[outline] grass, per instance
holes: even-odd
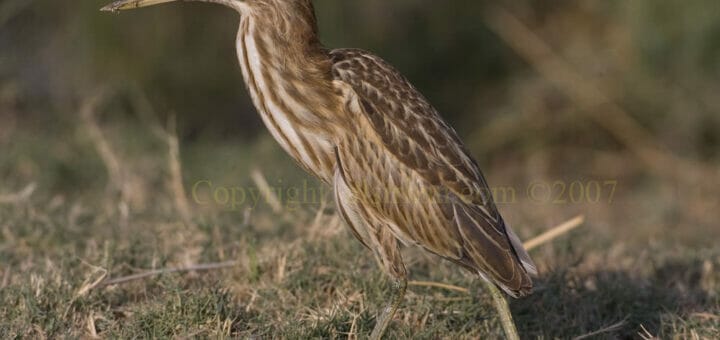
[[[191,188],[200,180],[211,180],[220,187],[255,188],[249,173],[258,166],[271,186],[289,189],[306,181],[315,187],[268,139],[249,145],[239,142],[197,142],[181,147],[183,178],[191,210],[189,223],[183,222],[173,187],[164,142],[139,126],[117,124],[102,126],[111,149],[121,165],[128,187],[113,188],[91,137],[79,123],[77,130],[53,133],[18,128],[0,164],[3,194],[20,191],[30,183],[37,183],[36,191],[0,203],[0,338],[167,338],[171,337],[308,338],[366,337],[373,327],[375,314],[387,297],[389,285],[368,252],[350,235],[334,214],[330,194],[320,201],[277,212],[266,204],[229,210],[227,205],[201,205],[194,201]],[[613,202],[537,203],[522,195],[500,208],[525,240],[578,213],[588,214],[587,222],[579,229],[531,252],[541,271],[533,296],[510,303],[522,338],[552,339],[585,336],[596,338],[638,338],[642,337],[711,339],[720,336],[720,252],[716,229],[693,218],[682,208],[668,209],[680,196],[659,179],[633,174],[618,178],[618,193]],[[469,293],[430,287],[412,286],[389,331],[388,338],[497,338],[503,335],[490,301],[476,279],[455,266],[410,248],[405,255],[413,280],[439,282],[469,289]],[[236,265],[224,269],[170,273],[114,285],[103,285],[101,281],[151,270],[236,260]],[[528,184],[534,180],[509,169],[527,169],[529,165],[520,158],[492,162],[487,169],[491,182]],[[603,169],[576,169],[580,179]],[[553,173],[541,179],[550,181]]]
[[[96,4],[76,1],[78,8],[37,2],[32,6],[2,6],[0,41],[10,47],[0,61],[0,338],[365,338],[373,327],[375,315],[389,293],[389,285],[369,254],[336,219],[330,194],[321,195],[316,182],[306,177],[263,131],[253,142],[227,137],[254,129],[243,125],[253,111],[242,89],[230,43],[237,20],[216,20],[221,10],[197,7],[170,15],[149,11],[121,17],[99,16]],[[720,133],[717,72],[718,21],[710,0],[693,4],[648,0],[636,2],[569,2],[547,5],[514,2],[498,10],[476,1],[472,6],[440,6],[428,17],[422,1],[319,2],[322,37],[332,46],[362,46],[379,52],[405,72],[454,123],[493,184],[506,196],[499,209],[525,241],[572,217],[585,215],[583,226],[530,252],[540,269],[534,295],[510,303],[523,339],[605,338],[720,339],[720,230],[718,226]],[[463,289],[411,286],[387,338],[498,338],[502,335],[496,316],[476,277],[420,251],[408,249],[405,256],[413,280],[441,283]],[[246,190],[243,204],[197,203],[192,188],[202,180],[228,192]],[[154,107],[177,111],[186,133],[178,151],[167,145],[172,140],[151,117]],[[151,271],[232,261],[235,265],[218,269],[175,272],[109,285],[107,280]],[[263,201],[254,171],[258,169],[272,188],[282,189],[281,210]],[[76,106],[102,84],[118,89],[118,97]],[[307,185],[318,191],[317,199],[302,199],[291,191]],[[192,29],[202,21],[207,29]]]

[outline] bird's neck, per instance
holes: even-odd
[[[333,106],[337,100],[333,90],[333,83],[331,71],[332,64],[327,52],[323,49],[313,32],[310,36],[303,33],[284,31],[247,15],[241,21],[237,39],[237,51],[244,78],[258,109],[271,104],[288,106],[288,114],[292,113],[300,119],[310,122],[322,118],[329,118],[325,109],[335,110]],[[318,110],[309,110],[310,106]]]
[[[335,116],[341,111],[342,100],[333,87],[330,58],[314,37],[310,37],[283,31],[262,22],[251,16],[245,16],[241,21],[240,28],[237,38],[237,51],[246,84],[255,105],[267,127],[281,146],[305,167],[322,178],[327,176],[327,168],[333,162],[331,137],[334,123],[338,121]]]

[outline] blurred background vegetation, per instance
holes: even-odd
[[[6,0],[0,6],[0,69],[3,140],[7,144],[14,126],[54,130],[75,125],[75,113],[82,102],[102,88],[113,92],[107,119],[119,119],[136,114],[138,98],[143,97],[148,109],[160,116],[177,115],[181,140],[251,141],[267,136],[243,86],[233,45],[238,19],[236,14],[221,7],[195,3],[165,6],[114,16],[96,11],[103,1],[62,2]],[[395,65],[422,90],[466,139],[468,143],[482,158],[519,151],[518,145],[541,149],[565,146],[613,151],[621,148],[611,134],[586,119],[582,111],[598,109],[581,107],[541,75],[486,24],[487,1],[453,1],[442,5],[429,1],[340,1],[320,0],[316,2],[324,42],[330,47],[361,47],[376,52]],[[573,69],[621,106],[662,144],[673,152],[704,163],[718,158],[720,125],[718,91],[720,72],[720,6],[713,0],[686,1],[642,1],[563,1],[550,4],[516,1],[510,3],[512,12],[562,57]],[[529,115],[535,123],[517,129],[514,135],[484,147],[483,132],[496,121],[513,121]]]
[[[640,311],[607,306],[555,333],[521,315],[521,326],[539,336],[564,337],[598,329],[626,317],[621,313],[653,313],[670,308],[680,321],[663,324],[662,317],[639,318],[621,334],[637,334],[641,323],[655,333],[679,336],[695,330],[688,314],[711,311],[700,333],[710,337],[718,333],[718,284],[703,284],[708,269],[717,280],[720,190],[720,2],[713,0],[508,1],[498,10],[496,2],[472,0],[433,1],[427,0],[316,0],[322,41],[329,47],[358,47],[373,51],[397,67],[422,91],[461,135],[493,185],[518,187],[518,200],[500,207],[524,239],[579,213],[587,215],[589,227],[569,241],[534,254],[544,271],[555,273],[541,285],[564,287],[568,277],[556,273],[587,264],[590,274],[579,274],[581,285],[596,277],[607,284],[619,277],[641,295],[649,281],[653,295],[640,301]],[[173,4],[114,15],[98,12],[104,1],[3,0],[0,4],[0,194],[15,199],[30,182],[37,185],[30,202],[14,203],[0,211],[0,270],[6,268],[5,285],[21,290],[26,278],[17,268],[34,269],[44,256],[83,253],[114,273],[134,273],[136,269],[219,259],[208,249],[233,249],[242,256],[249,238],[263,244],[303,238],[304,229],[271,211],[240,234],[233,229],[246,215],[219,207],[213,212],[190,201],[200,225],[221,225],[238,243],[216,239],[216,229],[202,229],[210,241],[183,237],[174,247],[145,245],[134,259],[127,252],[137,245],[131,242],[115,249],[117,261],[110,265],[92,242],[117,238],[124,222],[163,233],[152,221],[177,221],[166,159],[167,149],[162,131],[170,120],[177,122],[184,185],[188,191],[196,181],[210,179],[223,185],[252,185],[251,170],[260,169],[271,185],[290,186],[307,178],[271,140],[245,91],[233,46],[239,17],[227,8],[198,3]],[[534,202],[524,192],[531,183],[618,181],[613,202]],[[1,330],[20,335],[23,317],[49,335],[74,325],[84,330],[87,311],[102,303],[73,307],[83,315],[48,326],[25,314],[5,310],[4,318],[18,323]],[[630,273],[658,259],[649,252],[678,265],[644,274],[640,285]],[[468,284],[464,278],[420,268],[421,275]],[[83,282],[71,268],[59,275],[76,289]],[[119,168],[109,166],[101,144],[107,142]],[[669,307],[662,301],[682,299],[692,308]],[[48,218],[38,218],[29,206],[49,208]],[[413,324],[404,323],[397,335],[413,334]],[[326,334],[284,329],[272,334]],[[190,255],[179,250],[194,244],[202,250]],[[535,311],[532,303],[512,307],[520,311]],[[653,285],[664,280],[678,280],[671,287]],[[307,222],[318,206],[305,207]],[[436,328],[426,335],[452,333]],[[268,305],[261,305],[259,314],[273,309]],[[564,297],[562,288],[547,289]],[[566,303],[598,302],[566,299]],[[5,289],[7,306],[13,295]],[[248,318],[260,324],[269,320]]]

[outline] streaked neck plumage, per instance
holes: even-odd
[[[282,147],[305,168],[327,182],[331,179],[334,165],[333,144],[330,131],[338,120],[336,116],[341,112],[342,100],[333,86],[330,58],[319,42],[313,9],[309,0],[288,1],[272,0],[256,0],[250,10],[243,13],[237,38],[237,51],[245,82],[255,105],[265,124]]]

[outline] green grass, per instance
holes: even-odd
[[[121,142],[130,132],[122,130],[107,134],[128,171],[143,179],[128,198],[129,213],[125,219],[118,206],[123,199],[108,187],[103,165],[82,129],[66,135],[32,138],[17,130],[13,151],[0,161],[4,180],[0,188],[4,193],[20,189],[30,182],[40,183],[38,189],[29,199],[0,205],[0,338],[76,338],[96,335],[105,338],[235,337],[244,338],[338,338],[368,335],[374,324],[374,316],[389,294],[389,285],[370,255],[337,220],[330,204],[315,223],[318,204],[303,205],[295,211],[277,214],[264,204],[250,212],[193,204],[192,222],[185,225],[175,210],[172,193],[167,189],[166,161],[162,145],[123,151]],[[585,226],[532,252],[541,270],[533,296],[510,303],[522,338],[542,339],[571,338],[611,327],[593,338],[638,338],[643,329],[661,338],[717,338],[720,334],[720,246],[716,245],[717,230],[694,222],[681,213],[665,218],[643,214],[664,205],[655,191],[662,184],[650,179],[623,178],[614,204],[536,204],[523,199],[500,207],[524,239],[536,234],[580,212],[588,215]],[[388,338],[412,338],[416,339],[497,338],[503,335],[491,304],[478,279],[450,264],[416,250],[407,250],[406,257],[413,280],[432,281],[470,288],[470,295],[434,288],[411,286],[403,304],[389,330]],[[224,185],[253,186],[247,171],[258,165],[271,183],[290,187],[306,178],[275,146],[265,140],[247,147],[238,142],[191,144],[183,147],[185,187],[205,178]],[[148,270],[236,260],[234,267],[209,271],[165,274],[112,286],[93,286],[101,278],[126,276]],[[510,172],[502,172],[503,164],[487,168],[491,181],[509,183],[528,181]],[[517,159],[515,167],[525,164]]]

